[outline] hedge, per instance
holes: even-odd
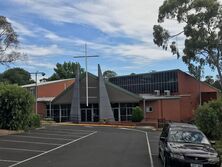
[[[26,90],[25,89],[15,85],[0,84],[0,128],[4,129],[17,130],[21,130],[26,129],[33,125],[33,120],[35,119],[33,115],[34,97]],[[35,123],[36,126],[39,123]]]
[[[211,139],[220,139],[222,136],[222,100],[220,99],[221,100],[210,101],[209,103],[205,103],[196,110],[195,117],[195,122],[198,127]]]

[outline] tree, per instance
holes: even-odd
[[[1,82],[5,82],[11,84],[25,85],[26,84],[34,83],[34,82],[31,78],[31,76],[29,72],[21,68],[13,68],[8,70],[7,70],[1,74],[0,81]]]
[[[214,82],[213,76],[209,76],[209,75],[205,77],[205,81],[203,81],[209,84],[209,85],[213,85],[215,81]]]
[[[180,24],[184,25],[183,30],[177,34],[171,35],[167,29],[165,29],[160,25],[154,25],[153,29],[154,43],[158,46],[167,49],[169,41],[180,34],[184,34],[185,38],[185,47],[183,50],[183,54],[182,58],[183,62],[188,65],[189,69],[194,69],[196,66],[202,70],[205,65],[208,65],[212,70],[216,70],[219,76],[220,85],[222,85],[222,7],[218,0],[165,0],[159,10],[158,22],[163,23],[166,19],[175,20]],[[181,54],[175,41],[172,41],[170,48],[172,53],[177,55],[177,59],[181,57]]]
[[[80,64],[76,62],[77,63],[69,62],[65,62],[62,64],[58,63],[56,64],[56,68],[54,68],[54,72],[55,71],[53,75],[46,80],[50,81],[62,79],[74,78],[76,77],[77,67],[81,65]],[[80,74],[83,74],[84,73],[84,69],[80,67]]]
[[[19,42],[17,38],[17,35],[13,29],[11,25],[4,16],[0,16],[0,64],[5,65],[9,63],[13,62],[22,57],[22,54],[16,51],[16,49],[18,45]]]
[[[205,78],[204,82],[205,82],[210,85],[220,90],[222,90],[218,79],[217,78],[215,79],[214,80],[213,76],[207,75],[209,76],[205,76]]]
[[[103,78],[108,79],[112,77],[116,77],[117,75],[117,73],[111,70],[107,70],[103,72]]]
[[[130,76],[132,76],[136,75],[136,73],[131,73]]]

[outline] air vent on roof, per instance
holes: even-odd
[[[154,90],[155,95],[160,96],[160,90]]]
[[[164,90],[164,95],[166,96],[170,96],[171,94],[170,90]]]

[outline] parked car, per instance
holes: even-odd
[[[182,123],[169,123],[164,126],[161,134],[159,142],[159,156],[163,162],[164,167],[220,167],[221,161],[219,155],[215,150],[205,135],[194,125]]]

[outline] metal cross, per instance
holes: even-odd
[[[94,55],[90,56],[87,55],[87,44],[85,44],[85,55],[83,56],[74,56],[74,58],[85,58],[85,62],[86,76],[86,105],[88,108],[88,78],[87,63],[88,59],[86,58],[93,57],[100,57],[98,55]]]

